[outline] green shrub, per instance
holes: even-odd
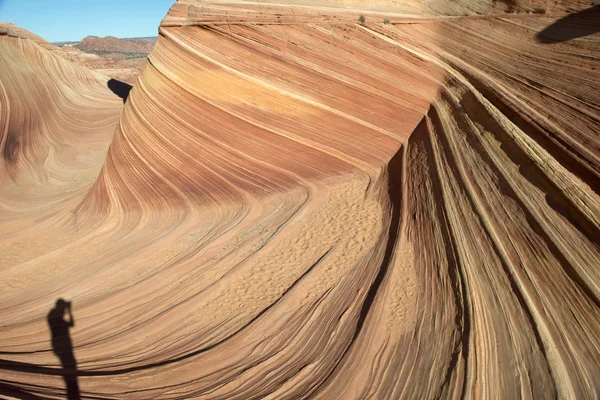
[[[359,22],[362,24],[364,24],[366,21],[366,19],[364,15],[362,13],[359,18]]]
[[[390,24],[390,22],[389,18],[384,18],[384,24]]]

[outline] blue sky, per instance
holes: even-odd
[[[102,36],[133,37],[156,36],[159,24],[175,0],[0,0],[0,21],[14,23],[38,35],[51,42],[62,41],[77,41],[88,35]]]

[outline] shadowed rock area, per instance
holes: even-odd
[[[0,193],[0,393],[21,398],[241,399],[592,398],[600,391],[600,96],[599,37],[594,31],[547,42],[539,39],[563,23],[589,31],[588,2],[540,1],[548,14],[528,14],[534,7],[523,1],[389,2],[345,2],[308,0],[282,4],[245,2],[176,2],[159,26],[159,38],[134,89],[65,60],[29,39],[15,34],[0,37]]]
[[[552,43],[568,41],[579,38],[600,33],[600,4],[577,13],[569,14],[555,22],[537,34],[537,38],[540,43]]]
[[[126,101],[132,88],[132,86],[123,82],[110,78],[107,82],[107,87],[115,94],[123,100],[123,104]]]

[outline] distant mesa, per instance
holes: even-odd
[[[150,41],[145,39],[121,39],[111,36],[102,37],[92,36],[88,36],[78,42],[73,44],[73,46],[83,51],[90,52],[96,52],[100,51],[105,52],[121,52],[144,53],[149,53],[155,44]]]

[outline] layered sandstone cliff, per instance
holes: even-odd
[[[600,242],[600,111],[597,11],[559,17],[524,13],[496,15],[501,5],[477,3],[477,11],[495,16],[450,17],[413,5],[410,16],[392,2],[344,4],[308,1],[288,4],[230,2],[176,2],[163,21],[149,61],[117,120],[121,105],[99,77],[56,58],[30,41],[0,36],[1,127],[2,137],[0,244],[1,383],[11,395],[65,396],[65,386],[77,381],[78,394],[97,398],[318,399],[469,398],[591,398],[600,391]],[[64,367],[54,353],[45,316],[59,297],[71,301],[75,325],[69,329],[76,366]]]

